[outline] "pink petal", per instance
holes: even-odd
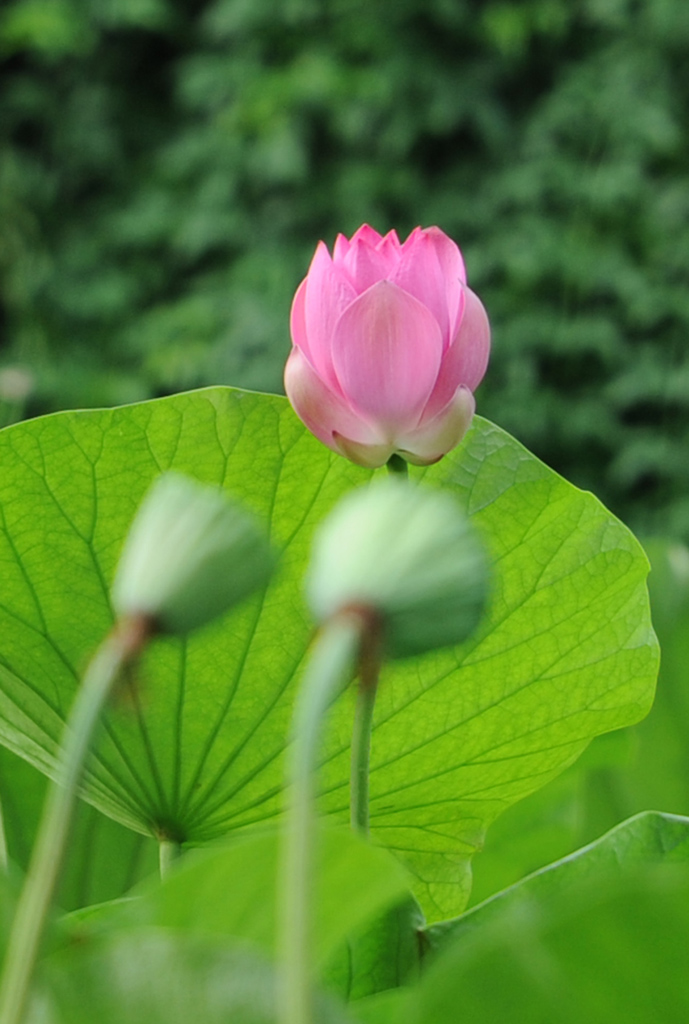
[[[384,237],[378,245],[376,250],[380,257],[386,268],[386,278],[389,278],[394,272],[399,262],[401,254],[401,248],[397,239],[391,237],[395,232],[391,232]]]
[[[397,232],[392,228],[382,239],[378,246],[379,249],[388,249],[399,256],[402,247]]]
[[[304,294],[299,301],[303,302],[303,321],[298,320],[302,315],[302,310],[297,304],[298,292],[293,305],[293,328],[297,325],[297,335],[293,334],[293,341],[308,357],[311,364],[325,383],[337,389],[337,383],[332,364],[331,352],[334,329],[343,311],[356,297],[355,291],[340,270],[334,267],[326,245],[321,242],[318,246],[307,275]]]
[[[390,280],[414,296],[431,310],[440,325],[445,350],[449,346],[461,308],[462,296],[462,284],[465,275],[463,262],[458,247],[437,228],[421,229],[416,227],[402,247],[399,265]]]
[[[340,451],[333,435],[345,434],[357,443],[372,444],[379,443],[381,439],[366,421],[352,412],[341,398],[328,389],[300,350],[295,347],[288,358],[284,373],[284,383],[287,396],[296,414],[311,432],[323,443],[334,451]]]
[[[374,229],[367,224],[364,224],[355,232],[350,241],[350,245],[359,240],[363,240],[373,248],[382,240],[382,236]]]
[[[338,264],[342,263],[352,244],[357,239],[361,239],[372,248],[381,250],[386,254],[394,256],[401,251],[401,246],[396,232],[393,228],[388,234],[382,237],[373,229],[364,224],[355,234],[351,241],[341,234],[336,237],[333,253],[333,263]]]
[[[451,399],[459,385],[463,385],[473,392],[483,378],[487,366],[490,349],[490,326],[486,312],[480,300],[471,290],[465,287],[463,290],[465,301],[464,311],[457,335],[444,356],[436,384],[427,406],[423,413],[422,424],[438,414]]]
[[[469,427],[475,410],[474,397],[466,387],[460,386],[446,407],[435,417],[408,435],[399,437],[397,441],[397,451],[408,461],[417,465],[427,465],[437,461],[460,443]]]
[[[348,251],[350,246],[350,241],[341,233],[337,235],[333,251],[333,263],[340,263]]]
[[[395,271],[399,258],[399,254],[393,243],[377,236],[378,242],[373,246],[366,235],[357,233],[352,240],[349,250],[342,261],[342,267],[346,272],[355,289],[356,293],[360,295],[378,281],[385,280]]]
[[[438,260],[446,277],[454,279],[459,278],[462,283],[466,285],[466,269],[461,253],[455,242],[438,227],[434,226],[423,230],[426,236],[430,239],[436,250]]]
[[[342,313],[334,332],[332,354],[333,363],[342,393],[351,405],[360,410],[367,419],[379,425],[391,440],[398,431],[415,427],[433,389],[441,365],[442,339],[436,319],[419,301],[393,284],[383,281],[372,286]]]
[[[367,468],[379,468],[386,464],[394,451],[394,447],[390,444],[365,444],[353,441],[335,432],[334,439],[338,451],[352,462]]]
[[[305,312],[305,297],[306,293],[307,279],[304,279],[299,286],[295,294],[292,304],[290,316],[290,333],[293,345],[299,348],[310,361],[313,361],[311,356],[306,329]]]

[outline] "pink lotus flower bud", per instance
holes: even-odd
[[[364,467],[381,467],[394,453],[419,466],[434,463],[459,443],[469,427],[475,408],[473,393],[485,373],[490,347],[490,325],[480,300],[467,288],[464,265],[458,246],[438,228],[416,228],[402,244],[393,230],[383,237],[366,224],[349,239],[339,234],[332,257],[324,243],[319,243],[307,275],[295,294],[291,315],[292,350],[285,369],[285,390],[294,410],[309,430],[327,446]]]

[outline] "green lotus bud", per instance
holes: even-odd
[[[128,534],[112,588],[113,604],[118,616],[144,616],[150,618],[159,632],[184,633],[209,622],[269,580],[273,560],[269,547],[255,522],[219,488],[201,484],[177,473],[169,472],[157,479],[144,498]]]
[[[367,608],[382,617],[386,653],[392,657],[404,657],[464,641],[477,626],[486,604],[489,574],[486,556],[480,538],[452,496],[393,477],[357,490],[346,496],[321,526],[315,538],[312,561],[307,576],[307,598],[318,621],[324,621],[348,607]]]

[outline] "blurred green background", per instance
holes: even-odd
[[[689,357],[689,133],[689,6],[685,0],[47,0],[5,0],[0,10],[0,311],[0,413],[4,421],[66,407],[124,403],[214,382],[280,391],[291,298],[319,237],[329,242],[368,221],[381,231],[436,223],[459,242],[467,260],[470,282],[486,303],[494,329],[493,363],[478,396],[479,408],[575,483],[592,489],[636,530],[689,538]]]

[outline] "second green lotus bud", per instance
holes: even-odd
[[[489,577],[488,561],[480,538],[452,496],[391,477],[355,491],[344,498],[319,529],[315,539],[312,560],[307,577],[307,597],[317,619],[323,622],[348,607],[368,608],[382,618],[386,653],[392,657],[404,657],[464,641],[475,630],[486,605]]]
[[[178,473],[170,472],[159,477],[144,498],[128,534],[112,588],[113,605],[118,616],[144,616],[151,619],[156,629],[169,633],[184,633],[203,625],[224,612],[268,580],[273,564],[273,558],[267,542],[254,520],[219,488],[201,484]]]

